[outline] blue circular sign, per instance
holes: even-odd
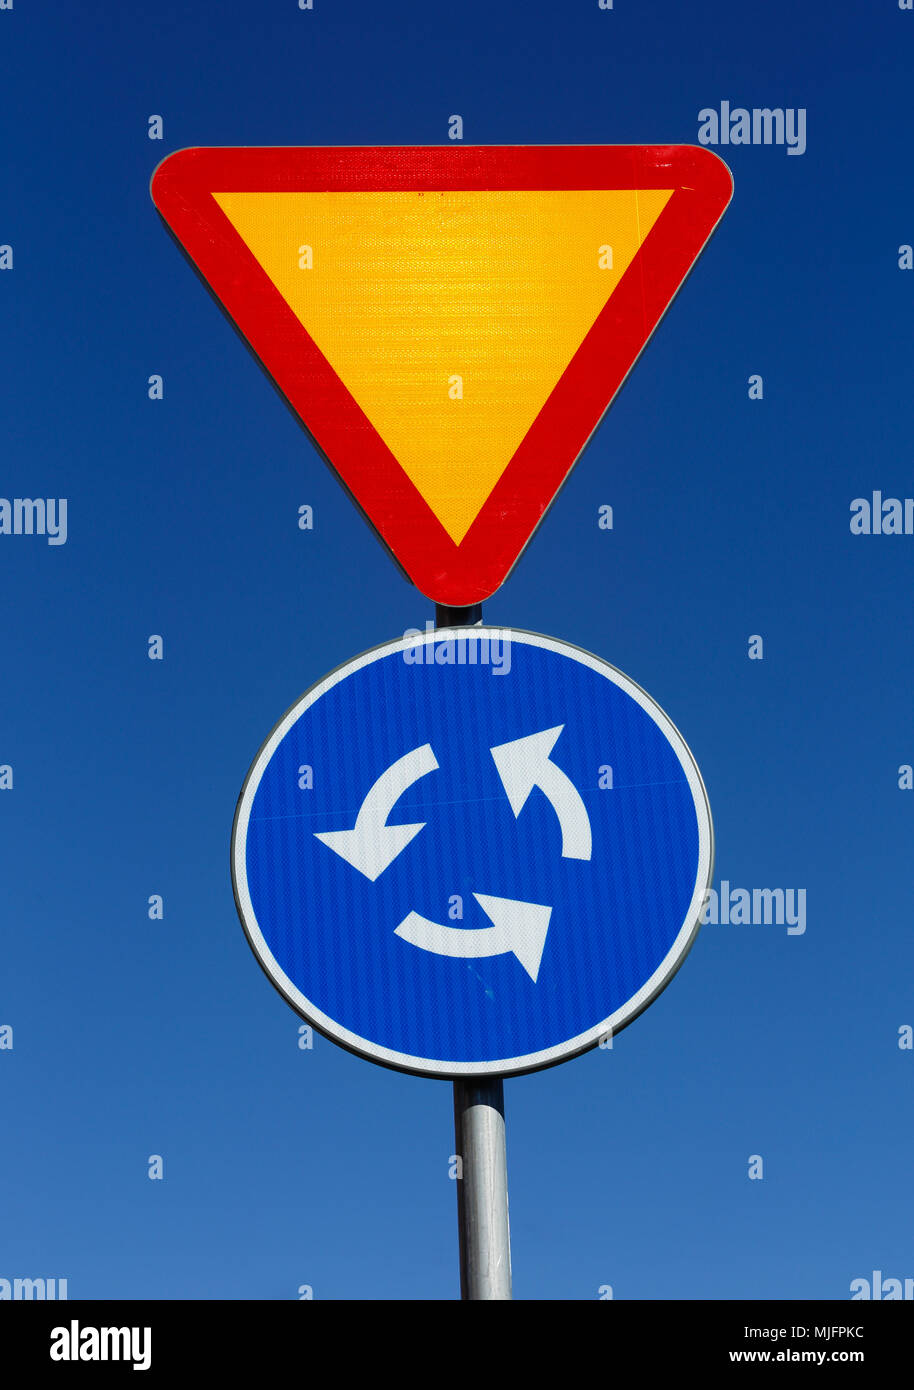
[[[269,978],[301,1016],[333,1040],[376,1062],[428,1076],[514,1075],[565,1060],[612,1036],[647,1006],[671,979],[693,942],[713,866],[713,833],[706,792],[694,759],[674,725],[642,689],[608,663],[568,643],[516,629],[469,627],[415,633],[362,654],[319,681],[288,711],[264,744],[246,779],[235,817],[232,853],[236,906],[251,945]]]

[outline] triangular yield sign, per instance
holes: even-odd
[[[700,147],[555,147],[184,149],[164,160],[152,178],[152,196],[160,213],[349,491],[415,585],[438,603],[467,607],[490,595],[508,574],[725,209],[733,190],[729,170],[713,153]]]

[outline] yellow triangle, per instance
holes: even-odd
[[[212,195],[454,541],[460,542],[672,194],[672,190],[584,191],[470,191],[446,192],[237,192]]]

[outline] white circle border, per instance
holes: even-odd
[[[243,784],[235,812],[231,842],[232,879],[236,908],[251,949],[271,983],[308,1024],[332,1041],[363,1058],[408,1073],[447,1080],[482,1075],[506,1077],[536,1071],[580,1055],[628,1025],[655,1000],[677,972],[694,943],[714,866],[714,833],[708,797],[697,763],[677,727],[642,687],[605,660],[573,644],[527,630],[478,625],[429,630],[379,644],[335,668],[304,692],[280,719],[259,750]],[[663,961],[635,994],[606,1019],[566,1042],[517,1057],[480,1062],[454,1062],[418,1057],[376,1044],[337,1023],[304,996],[275,960],[257,921],[248,887],[245,852],[251,808],[264,773],[281,741],[304,712],[343,680],[376,660],[459,636],[505,640],[542,648],[570,658],[604,676],[635,700],[665,736],[677,756],[691,790],[698,824],[699,848],[695,888],[681,928]]]

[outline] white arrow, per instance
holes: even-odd
[[[550,754],[565,725],[553,728],[496,746],[490,749],[516,819],[533,789],[538,786],[552,804],[558,818],[562,834],[562,857],[590,861],[592,853],[592,833],[587,811],[579,792],[563,770],[550,760]]]
[[[315,832],[316,837],[373,883],[422,829],[426,822],[388,827],[386,821],[396,802],[406,789],[419,779],[440,766],[429,743],[413,750],[394,762],[373,784],[362,803],[353,829],[328,832]]]
[[[416,947],[443,956],[459,958],[478,958],[513,953],[534,982],[537,978],[552,911],[552,907],[474,893],[474,897],[494,924],[490,927],[471,929],[453,928],[427,919],[412,911],[395,930],[395,934]]]

